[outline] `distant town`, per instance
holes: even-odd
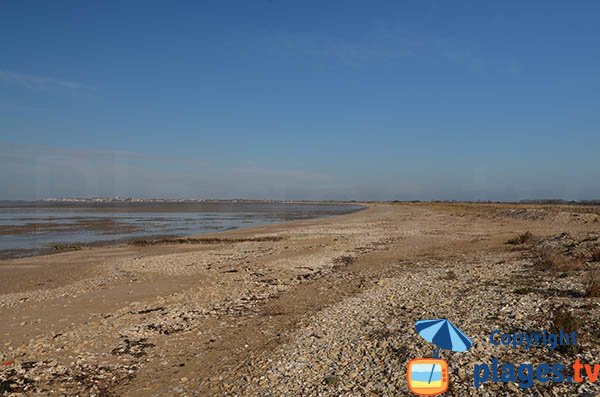
[[[284,200],[260,200],[238,199],[205,199],[183,198],[143,198],[121,197],[115,196],[117,197],[102,197],[80,198],[49,198],[42,200],[48,202],[65,202],[88,203],[118,203],[122,202],[139,203],[163,203],[167,202],[171,203],[176,202],[187,202],[185,203],[194,202],[254,202],[258,201],[263,202],[280,202]]]
[[[212,201],[214,200],[198,199],[175,199],[153,198],[143,198],[121,197],[115,196],[117,197],[100,197],[78,198],[47,198],[42,201],[55,202],[94,202],[99,203],[122,202],[197,202]]]
[[[357,202],[353,200],[278,200],[256,199],[244,199],[240,198],[232,199],[209,199],[187,198],[143,198],[121,197],[115,196],[117,197],[93,197],[71,198],[67,197],[63,198],[49,198],[41,200],[43,202],[70,203],[190,203],[213,202],[250,202],[273,203],[289,203],[312,202]]]

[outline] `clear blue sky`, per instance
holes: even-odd
[[[600,199],[600,1],[503,1],[493,2],[405,1],[359,2],[265,1],[163,2],[141,1],[1,1],[0,14],[0,199],[28,199],[55,196],[115,196],[384,199],[489,199],[508,200],[534,198]]]

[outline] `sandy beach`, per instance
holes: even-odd
[[[600,362],[600,299],[590,291],[589,277],[600,268],[600,215],[597,207],[494,204],[395,203],[365,205],[369,208],[355,213],[205,235],[185,242],[96,247],[58,254],[0,261],[0,395],[161,396],[230,396],[407,395],[406,364],[412,358],[432,356],[432,347],[415,333],[415,320],[448,317],[475,341],[466,353],[442,353],[450,368],[449,396],[475,395],[473,365],[498,357],[507,362]],[[577,349],[533,349],[526,351],[493,345],[486,340],[491,330],[548,330],[556,328],[567,312],[572,320],[566,326],[575,327],[579,337]],[[477,391],[478,395],[599,395],[600,383],[535,383],[531,389],[520,389],[513,383],[484,383]],[[540,263],[545,252],[550,259]]]

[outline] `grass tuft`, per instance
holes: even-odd
[[[591,253],[590,257],[590,261],[593,262],[600,262],[600,249],[596,249]]]
[[[534,237],[533,234],[528,231],[527,232],[519,234],[519,235],[507,241],[506,244],[515,245],[519,245],[524,244],[533,240]]]
[[[353,263],[354,262],[354,258],[351,256],[342,256],[334,258],[333,263],[339,265],[349,265]]]
[[[535,269],[543,271],[560,272],[566,272],[580,270],[583,266],[583,260],[579,257],[574,257],[574,258],[566,256],[556,249],[550,248],[540,248],[535,253],[535,258],[533,261],[533,265]]]
[[[580,325],[579,319],[576,318],[570,310],[563,306],[560,306],[555,308],[553,312],[552,323],[552,330],[558,333],[562,328],[563,332],[570,332],[574,331],[577,332]]]
[[[80,250],[83,248],[82,247],[78,245],[66,244],[55,244],[51,246],[54,251],[57,251],[64,252],[69,251],[75,251]]]
[[[581,324],[579,319],[573,315],[572,311],[563,306],[554,308],[551,326],[553,332],[557,333],[561,331],[568,333],[574,332],[578,333]],[[571,344],[558,347],[557,350],[572,355],[577,354],[579,350],[579,346]]]
[[[589,272],[587,276],[586,285],[586,296],[591,297],[600,297],[600,269],[594,269]]]
[[[333,386],[337,385],[339,381],[339,379],[337,376],[333,375],[329,375],[325,377],[324,382],[326,385]]]
[[[444,280],[457,280],[458,278],[456,274],[453,270],[448,270],[444,276],[441,278]]]

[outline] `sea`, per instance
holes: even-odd
[[[109,202],[102,203],[78,202],[53,202],[0,202],[0,258],[10,258],[35,255],[59,251],[63,246],[98,245],[127,241],[131,239],[188,236],[271,224],[289,221],[325,217],[353,212],[364,208],[359,205],[350,204],[302,202],[296,203],[281,202],[227,201],[193,202]]]

